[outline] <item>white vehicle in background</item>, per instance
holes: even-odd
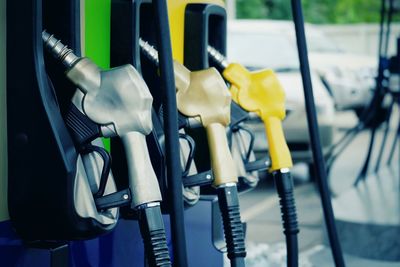
[[[286,138],[294,160],[296,162],[310,162],[311,158],[310,143],[307,124],[302,82],[299,66],[297,51],[291,39],[286,35],[270,27],[263,27],[234,22],[228,23],[228,39],[227,56],[229,62],[239,62],[251,70],[263,69],[267,68],[272,69],[276,72],[279,79],[286,92],[286,100],[287,116],[283,123]],[[312,80],[321,138],[324,151],[327,151],[332,144],[333,140],[334,126],[334,103],[326,88],[317,75],[313,72]],[[256,154],[261,153],[263,156],[268,148],[266,140],[264,125],[258,120],[254,120],[249,122],[248,126],[253,132],[255,136],[255,143],[254,147]]]
[[[339,110],[352,109],[358,112],[368,103],[372,95],[372,91],[375,86],[375,78],[377,74],[377,61],[374,57],[346,52],[337,47],[335,43],[331,40],[315,26],[306,25],[307,36],[308,52],[311,68],[319,75],[330,92],[334,99],[336,108]],[[292,35],[294,39],[294,31],[292,30]]]
[[[358,112],[370,101],[375,84],[375,80],[377,69],[377,61],[374,57],[346,52],[342,50],[320,30],[315,25],[306,24],[306,34],[310,67],[313,71],[322,81],[333,98],[336,110],[354,110]],[[292,21],[262,20],[237,20],[230,23],[230,30],[237,31],[246,31],[250,33],[273,33],[287,36],[291,45],[296,46],[294,26]]]

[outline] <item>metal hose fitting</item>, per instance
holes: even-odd
[[[73,53],[72,49],[70,49],[59,40],[52,35],[48,33],[44,30],[42,33],[42,38],[46,48],[50,51],[53,56],[61,61],[67,68],[71,68],[80,58]]]
[[[217,63],[223,69],[227,68],[229,64],[225,56],[218,51],[218,50],[213,47],[209,45],[208,44],[207,50],[209,57]]]
[[[140,38],[139,40],[139,44],[140,48],[145,55],[150,60],[157,66],[159,65],[158,52],[155,48],[146,41]]]

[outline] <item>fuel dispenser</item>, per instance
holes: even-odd
[[[251,72],[245,69],[241,64],[233,63],[229,65],[221,64],[221,68],[225,68],[223,71],[223,76],[231,85],[230,90],[233,98],[240,106],[249,111],[257,113],[265,125],[266,132],[269,145],[269,154],[271,159],[271,163],[270,171],[274,178],[280,200],[283,225],[287,248],[287,266],[298,266],[298,253],[297,234],[299,231],[297,224],[297,219],[293,188],[293,181],[291,177],[290,170],[292,166],[292,159],[284,135],[281,122],[285,116],[285,109],[284,105],[285,97],[285,93],[276,76],[272,70],[262,70]],[[211,55],[219,54],[218,57],[213,56],[213,60],[224,58],[214,48],[210,47],[208,49]],[[216,62],[222,62],[221,60]]]
[[[119,136],[122,140],[125,149],[128,169],[129,189],[122,195],[122,199],[131,200],[130,206],[138,212],[139,222],[150,265],[155,266],[171,266],[170,262],[163,220],[161,214],[160,203],[162,199],[156,176],[152,167],[144,135],[150,133],[152,127],[151,120],[151,112],[152,98],[146,85],[137,71],[130,65],[126,65],[106,71],[100,69],[87,58],[79,58],[69,49],[51,35],[43,31],[43,40],[50,52],[66,66],[67,70],[66,76],[80,89],[81,93],[76,93],[73,100],[73,104],[67,116],[67,123],[75,137],[75,141],[80,147],[98,136],[109,137]],[[110,195],[104,196],[110,200],[110,204],[117,200],[120,206],[120,194]],[[103,209],[99,202],[97,206]],[[105,184],[100,180],[100,185]]]
[[[26,62],[24,69],[24,79],[17,79],[18,67],[15,61],[8,61],[8,81],[15,80],[20,82],[8,83],[8,128],[10,141],[9,160],[9,205],[12,222],[19,235],[28,242],[45,246],[49,240],[63,240],[67,241],[93,238],[110,231],[115,227],[118,219],[118,206],[130,204],[139,212],[140,223],[149,263],[153,266],[171,266],[159,204],[161,197],[156,178],[151,166],[144,137],[151,129],[151,105],[152,99],[145,84],[137,72],[129,65],[103,73],[89,60],[78,56],[52,36],[44,32],[43,37],[46,46],[68,69],[69,78],[81,89],[72,96],[74,86],[59,78],[62,73],[50,59],[46,59],[46,70],[42,42],[42,17],[46,26],[57,32],[62,33],[71,46],[79,53],[80,41],[79,1],[65,1],[59,4],[64,8],[54,16],[54,5],[50,4],[42,6],[42,1],[28,1],[23,8],[24,12],[20,12],[21,4],[9,3],[7,7],[9,16],[8,31],[22,33],[9,35],[8,54],[19,62]],[[117,192],[110,167],[110,158],[98,137],[122,135],[129,165],[130,188]],[[27,42],[19,39],[24,36],[32,36],[32,49],[22,49]],[[64,260],[60,260],[59,264],[68,264],[68,253],[64,254]],[[20,98],[21,109],[17,109],[15,103]],[[115,89],[113,90],[98,90],[101,86]],[[34,27],[29,27],[33,15]],[[72,106],[64,105],[72,99]],[[62,107],[58,103],[58,98],[62,99]],[[10,45],[16,41],[20,46]],[[40,150],[40,157],[35,155]],[[28,23],[20,23],[27,19]]]
[[[240,218],[238,189],[242,183],[237,176],[245,178],[253,171],[269,168],[274,175],[281,202],[284,228],[287,239],[288,266],[297,266],[297,225],[292,182],[289,169],[292,164],[280,124],[284,116],[284,94],[272,71],[249,72],[238,65],[223,66],[216,57],[211,60],[212,46],[218,50],[222,59],[225,52],[226,16],[222,1],[199,3],[195,1],[170,1],[160,0],[146,1],[113,0],[111,19],[112,34],[111,43],[111,70],[103,70],[80,53],[81,44],[80,1],[7,1],[7,31],[19,34],[9,34],[7,40],[7,91],[9,182],[9,206],[12,222],[18,234],[29,244],[49,248],[48,243],[52,246],[67,247],[67,241],[92,239],[116,229],[118,218],[138,219],[143,240],[148,264],[152,266],[171,266],[163,219],[169,215],[171,224],[173,266],[188,266],[186,246],[184,208],[194,205],[199,197],[198,187],[202,186],[202,194],[217,194],[222,218],[228,256],[232,266],[243,266],[246,254],[244,228]],[[251,137],[244,157],[235,162],[232,153],[236,140],[231,136],[245,130],[239,125],[249,117],[248,112],[255,112],[264,120],[271,149],[270,160],[250,161]],[[304,32],[301,27],[301,10],[293,0],[300,45],[304,45]],[[339,245],[334,251],[337,266],[344,266]],[[100,137],[111,137],[111,152],[103,147]],[[253,188],[259,179],[246,180],[247,188]],[[217,70],[231,83],[231,94]],[[68,254],[64,253],[58,264],[68,263]],[[58,35],[70,48],[42,29]],[[24,63],[24,79],[20,78],[20,62]],[[243,173],[239,175],[235,166],[239,163],[243,165]],[[45,46],[56,59],[42,54]],[[334,227],[329,227],[330,238],[335,242]],[[70,82],[64,77],[63,68],[67,69],[66,75]],[[321,190],[325,200],[330,196]],[[168,24],[167,9],[171,17]]]
[[[276,76],[272,70],[261,70],[252,72],[248,71],[245,67],[237,63],[228,64],[224,55],[208,44],[207,49],[208,55],[214,64],[218,64],[224,78],[231,84],[230,89],[231,94],[234,101],[247,111],[256,113],[264,123],[269,147],[269,155],[272,163],[269,169],[274,178],[280,200],[283,225],[287,248],[287,266],[298,266],[298,253],[297,234],[299,231],[297,224],[297,219],[295,202],[293,188],[293,181],[290,173],[290,169],[293,165],[289,149],[286,142],[282,127],[282,121],[285,116],[285,93]]]
[[[145,80],[149,79],[150,88],[155,87],[152,92],[155,98],[159,97],[160,91],[155,91],[158,87],[151,84],[158,80],[157,78],[158,74],[158,70],[157,70],[160,65],[158,58],[159,52],[152,45],[156,46],[156,38],[151,33],[152,31],[145,30],[147,31],[141,31],[140,34],[139,44],[144,56],[140,62],[143,75],[145,78]],[[221,169],[225,168],[234,170],[237,167],[233,164],[232,159],[228,160],[227,158],[227,162],[231,165],[228,166],[220,167],[216,163],[212,168],[208,162],[208,166],[203,166],[198,167],[199,174],[196,176],[183,177],[183,185],[204,185],[209,184],[213,182],[212,178],[214,178],[214,185],[216,180],[216,174],[215,169]],[[182,116],[187,115],[180,108],[179,96],[178,99],[178,109],[180,113],[178,121],[178,127],[182,130],[181,128],[185,128],[188,132],[194,128],[203,128],[201,122],[196,118],[192,118],[195,116]],[[237,239],[234,235],[233,238],[238,240],[238,244],[240,244],[240,240],[241,238],[238,231],[242,228],[240,220],[238,220],[232,230],[225,227],[226,236],[229,238],[230,233],[234,232],[238,232]],[[186,90],[188,85],[188,84],[183,85],[175,68],[175,81],[177,84],[176,87],[179,88],[178,85],[179,82],[181,84],[179,86],[183,86],[183,91],[194,91],[192,90]],[[240,256],[237,258],[243,258],[244,254],[245,253],[234,251],[233,252],[234,248],[228,248],[229,253],[229,257],[233,258],[238,257],[233,253],[236,253]],[[139,14],[145,18],[143,19],[148,19],[146,24],[146,29],[153,27],[150,20],[145,14],[141,13]],[[227,111],[229,113],[222,116],[230,116],[230,107],[229,103],[223,101],[220,104],[224,103],[224,105],[227,105],[224,112]],[[195,139],[196,152],[203,149],[202,144],[199,144]],[[158,106],[161,113],[164,110],[164,106],[158,104],[156,99],[155,110]],[[219,76],[215,73],[209,73],[205,76],[209,75],[214,76],[213,80],[218,80]],[[172,18],[177,18],[178,16],[170,13],[171,24],[174,24],[174,20]],[[228,153],[229,157],[231,158],[228,146],[227,145],[223,153],[224,154]],[[219,132],[220,136],[226,136],[225,130]],[[209,154],[206,153],[204,161],[210,158]],[[234,179],[235,176],[237,180],[237,174],[233,174],[231,178],[226,179]],[[185,4],[181,3],[177,3],[177,6],[186,6]],[[189,97],[186,103],[193,101],[193,99]],[[206,141],[206,146],[215,147],[215,144],[208,145]],[[226,92],[223,91],[222,94],[227,94],[226,86],[224,87]],[[242,245],[238,245],[238,250],[241,250],[240,246],[244,245],[244,242]],[[233,206],[237,206],[239,203],[232,203]],[[205,90],[205,86],[203,84],[201,90]],[[198,163],[195,155],[195,161],[197,167]],[[172,43],[175,48],[176,42],[173,41]],[[227,121],[223,118],[224,122],[222,122],[226,125]],[[218,84],[221,86],[221,82],[223,80],[220,80]],[[210,172],[210,167],[213,171],[212,175]],[[200,77],[199,75],[196,81],[199,81]],[[263,168],[265,165],[265,161],[263,161]],[[241,260],[237,261],[242,265]],[[212,106],[212,102],[207,104]],[[182,66],[181,70],[186,68]],[[215,154],[221,154],[219,151]],[[135,47],[132,51],[136,51]],[[201,161],[198,165],[202,165]],[[170,11],[174,9],[173,8],[168,10]],[[227,211],[229,209],[223,208]],[[230,220],[227,218],[223,220]],[[234,243],[232,239],[231,244]],[[235,258],[231,260],[236,261]],[[140,25],[144,25],[141,22]],[[185,71],[181,72],[185,74]],[[224,129],[226,127],[221,127]],[[235,198],[237,196],[232,196]],[[179,16],[182,16],[180,13]],[[175,4],[169,3],[173,5]],[[248,113],[242,112],[246,114]],[[216,106],[212,107],[215,108]],[[254,164],[253,169],[254,171]]]
[[[23,256],[32,257],[39,250],[49,252],[53,266],[59,265],[64,266],[69,262],[68,241],[90,239],[109,232],[115,228],[118,218],[118,208],[106,208],[99,211],[95,204],[95,195],[102,187],[102,193],[108,194],[117,191],[111,172],[103,172],[107,167],[97,152],[93,151],[82,152],[77,149],[63,117],[73,92],[73,85],[63,82],[56,66],[44,55],[41,34],[44,26],[61,33],[70,46],[80,53],[80,6],[78,1],[58,1],[59,12],[54,12],[54,1],[37,1],[7,1],[7,124],[8,146],[8,207],[11,223],[18,235],[24,242]],[[28,260],[29,264],[45,266],[45,262],[36,263]],[[100,180],[108,181],[100,186]],[[96,147],[102,147],[101,143],[96,143]]]
[[[20,34],[8,34],[7,39],[8,46],[7,77],[8,150],[9,170],[8,204],[11,220],[18,234],[27,241],[44,240],[67,240],[93,238],[114,228],[118,217],[117,209],[97,210],[93,200],[92,189],[97,192],[101,169],[98,164],[98,158],[91,152],[85,157],[78,152],[64,122],[55,90],[56,78],[46,71],[41,36],[43,22],[56,27],[48,13],[42,13],[42,0],[16,3],[12,1],[7,2],[7,31]],[[76,1],[65,1],[61,4],[66,8],[57,15],[71,27],[64,31],[72,47],[78,47],[80,39],[74,32],[79,32],[79,20],[68,12],[79,11]],[[111,176],[104,188],[107,193],[116,191]],[[23,79],[19,78],[21,74],[20,62],[24,62]],[[85,163],[94,167],[90,170],[85,167]],[[63,86],[71,88],[71,83]]]

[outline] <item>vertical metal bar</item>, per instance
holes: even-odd
[[[291,0],[293,19],[296,31],[296,38],[300,63],[300,68],[302,76],[307,116],[308,126],[314,163],[316,167],[316,179],[320,194],[329,239],[335,264],[335,266],[340,267],[345,266],[343,255],[336,228],[330,195],[327,183],[327,177],[326,173],[325,160],[322,152],[315,106],[311,79],[307,51],[307,47],[304,26],[304,21],[302,11],[301,0]]]

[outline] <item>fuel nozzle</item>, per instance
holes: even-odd
[[[208,56],[223,70],[222,75],[231,85],[230,91],[232,95],[233,100],[239,104],[245,110],[256,113],[264,123],[269,147],[269,152],[272,164],[270,170],[274,178],[278,195],[280,199],[281,211],[284,233],[286,237],[287,251],[287,266],[298,266],[298,251],[297,236],[298,230],[296,210],[293,188],[293,182],[289,168],[292,167],[292,160],[290,152],[286,142],[282,126],[282,121],[285,117],[285,94],[284,90],[275,74],[272,70],[261,70],[251,72],[241,65],[237,63],[233,63],[229,64],[225,57],[215,48],[208,46]]]
[[[241,220],[237,188],[238,176],[232,156],[229,149],[226,132],[226,128],[230,122],[230,114],[231,96],[222,77],[215,68],[211,68],[203,70],[191,72],[184,66],[178,62],[174,61],[174,72],[176,89],[177,105],[179,112],[190,118],[196,118],[206,130],[214,180],[213,186],[217,189],[218,199],[221,212],[228,255],[231,262],[231,266],[245,266],[244,259],[246,255],[243,226]],[[153,62],[157,64],[158,60],[156,50],[146,42],[142,41],[139,43],[143,53]]]
[[[71,50],[50,34],[43,32],[42,36],[46,48],[67,67],[66,76],[80,89],[75,94],[73,100],[73,108],[66,120],[78,143],[90,143],[95,137],[110,137],[119,136],[122,140],[125,150],[128,169],[129,188],[131,193],[131,208],[137,211],[139,215],[139,223],[149,263],[152,266],[171,266],[166,239],[165,229],[161,213],[160,204],[162,198],[156,175],[152,166],[146,142],[146,135],[150,133],[153,127],[151,117],[152,102],[153,98],[146,84],[140,75],[132,65],[125,65],[107,70],[101,70],[91,59],[77,57]]]

